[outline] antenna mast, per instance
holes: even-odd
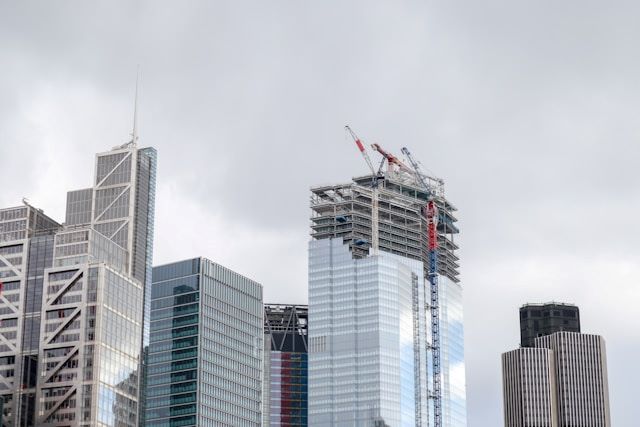
[[[138,97],[139,79],[140,71],[138,66],[136,77],[135,94],[134,101],[133,124],[133,128],[131,136],[132,136],[131,144],[136,145],[138,139],[137,122],[137,115]]]

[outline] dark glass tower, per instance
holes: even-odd
[[[308,398],[307,324],[308,316],[308,307],[299,305],[287,305],[265,304],[265,314],[264,331],[265,337],[263,411],[263,426],[307,426]]]
[[[204,258],[196,258],[154,267],[152,275],[150,342],[147,355],[146,380],[145,427],[191,427],[236,426],[259,427],[261,423],[263,320],[262,286],[258,283]]]
[[[580,332],[580,319],[578,307],[573,305],[561,303],[548,303],[544,304],[526,304],[520,308],[521,347],[534,347],[534,342],[537,337],[547,336],[557,332],[565,331],[572,332]]]

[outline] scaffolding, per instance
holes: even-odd
[[[415,182],[387,174],[378,182],[378,214],[379,246],[380,250],[424,262],[426,278],[428,274],[429,255],[427,230],[428,226],[424,210],[429,200],[433,200],[438,209],[437,233],[438,245],[438,274],[447,277],[455,283],[459,282],[459,258],[455,253],[458,248],[454,236],[460,232],[455,224],[458,220],[453,213],[458,209],[441,194],[435,194],[424,190]],[[340,238],[348,245],[354,258],[362,258],[369,255],[372,241],[372,175],[355,177],[351,183],[321,186],[312,188],[310,204],[312,210],[311,221],[311,235],[313,239]]]

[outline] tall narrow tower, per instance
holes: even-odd
[[[307,333],[308,307],[299,305],[264,304],[264,360],[263,403],[263,427],[298,426],[306,426],[308,422],[307,408],[308,404],[308,382]]]
[[[93,187],[68,193],[65,227],[55,235],[53,267],[44,271],[44,276],[39,371],[37,424],[43,426],[64,423],[71,425],[137,425],[141,354],[148,337],[148,303],[145,298],[150,292],[156,153],[153,148],[139,149],[133,141],[96,156],[95,177]]]
[[[40,309],[37,391],[35,425],[137,425],[141,353],[144,344],[148,338],[148,303],[144,300],[149,288],[152,251],[156,153],[153,148],[139,148],[132,142],[96,156],[95,176],[92,188],[68,192],[66,222],[52,241],[52,261],[42,273]]]

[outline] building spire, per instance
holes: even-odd
[[[138,139],[137,122],[137,116],[138,94],[138,89],[139,83],[140,69],[138,65],[136,77],[135,96],[134,101],[133,124],[133,128],[131,136],[132,136],[131,144],[136,145]]]

